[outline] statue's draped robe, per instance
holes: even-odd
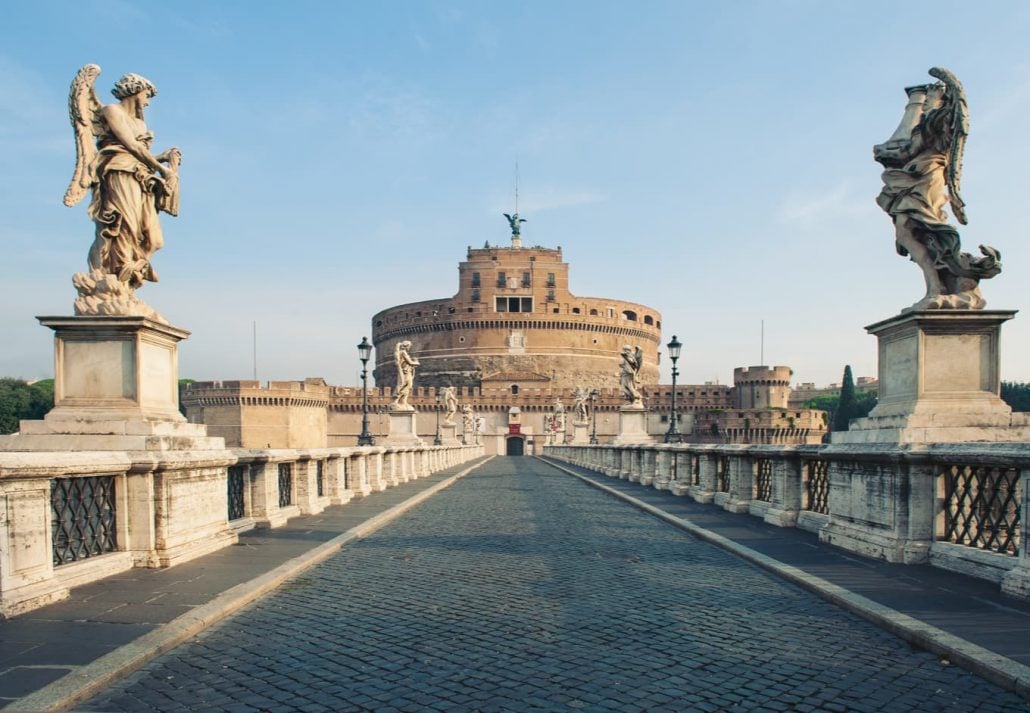
[[[163,237],[157,214],[157,201],[163,189],[160,179],[111,135],[106,134],[98,138],[96,177],[89,214],[96,224],[96,236],[88,257],[90,269],[116,275],[134,287],[139,287],[143,281],[158,281],[150,262],[153,253],[163,246]],[[149,148],[152,137],[140,121],[136,121],[145,130],[137,138]]]
[[[896,220],[903,214],[916,223],[918,228],[914,230],[915,237],[928,248],[938,269],[946,269],[957,261],[960,249],[960,237],[958,231],[946,223],[947,217],[943,207],[949,202],[944,174],[948,159],[943,152],[925,151],[909,161],[903,168],[887,168],[882,175],[884,187],[877,199],[877,204]],[[907,255],[907,250],[897,243],[898,254]]]

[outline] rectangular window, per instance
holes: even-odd
[[[481,298],[479,289],[474,289],[471,294],[471,298],[473,302],[479,302]]]
[[[556,299],[554,290],[548,290],[547,295],[547,300],[548,302],[552,302]]]
[[[531,297],[495,297],[496,312],[520,312],[527,313],[533,311],[533,301]]]
[[[506,286],[506,273],[503,271],[499,271],[497,274],[497,286],[502,288]]]
[[[547,273],[547,282],[546,287],[556,287],[555,277],[555,273]]]
[[[473,272],[472,274],[471,287],[475,288],[480,287],[480,272]]]
[[[522,287],[531,287],[531,272],[523,272],[522,279]]]

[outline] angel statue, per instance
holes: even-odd
[[[643,365],[644,357],[641,346],[632,347],[627,345],[622,348],[621,355],[621,362],[620,385],[627,400],[633,407],[643,407],[643,396],[639,390],[639,372]]]
[[[993,277],[1001,272],[1000,252],[990,246],[980,245],[981,257],[962,252],[958,230],[948,223],[944,207],[949,204],[954,218],[962,225],[967,224],[964,202],[959,194],[963,153],[969,125],[967,103],[962,85],[950,71],[936,66],[928,72],[940,82],[906,88],[909,99],[901,123],[889,140],[873,147],[874,159],[885,167],[882,176],[884,186],[876,202],[894,221],[897,253],[914,261],[924,273],[926,296],[904,311],[931,309],[981,309],[986,305],[979,288],[979,280]]]
[[[442,389],[442,395],[446,411],[445,422],[446,425],[455,425],[454,419],[458,409],[458,401],[455,386],[449,386]]]
[[[520,218],[518,213],[516,212],[512,214],[503,213],[508,221],[511,228],[512,234],[513,237],[520,236],[520,229],[521,223],[528,222],[527,219]]]
[[[577,386],[573,393],[573,406],[576,416],[576,423],[588,423],[588,405],[590,397],[589,390],[581,386]]]
[[[75,133],[77,160],[74,175],[64,197],[64,204],[71,207],[79,203],[89,190],[93,195],[87,212],[95,224],[95,238],[88,255],[89,273],[79,273],[72,279],[80,294],[75,306],[77,314],[139,314],[161,318],[135,297],[134,290],[147,281],[156,282],[158,278],[151,263],[152,255],[164,245],[157,213],[162,211],[174,216],[179,212],[178,168],[182,155],[177,147],[155,155],[151,153],[152,136],[144,122],[144,110],[158,91],[145,77],[130,73],[120,78],[112,90],[116,103],[101,105],[93,85],[101,70],[97,65],[89,64],[80,69],[72,81],[69,98],[70,120]]]
[[[408,402],[413,386],[415,368],[419,365],[419,361],[410,355],[411,341],[399,341],[395,348],[395,360],[397,371],[396,397],[390,408],[396,410],[409,411],[415,409]]]

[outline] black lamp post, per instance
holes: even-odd
[[[363,337],[361,343],[357,346],[359,353],[359,358],[362,363],[362,385],[363,395],[362,428],[357,442],[359,446],[366,446],[374,445],[374,438],[370,433],[368,429],[368,400],[367,377],[367,364],[371,355],[372,345],[368,342],[367,337]]]
[[[594,389],[590,392],[589,397],[591,406],[592,428],[592,434],[589,442],[591,445],[595,445],[599,443],[597,436],[597,423],[595,403],[600,394],[597,389]]]
[[[670,358],[672,362],[672,391],[670,425],[664,437],[664,443],[682,443],[682,435],[679,430],[676,407],[676,380],[678,375],[677,362],[680,356],[682,345],[674,334],[667,346]]]
[[[434,445],[439,446],[443,444],[441,431],[440,428],[440,412],[443,399],[438,386],[435,400],[436,402],[436,433],[433,441]]]

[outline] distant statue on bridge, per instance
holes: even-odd
[[[152,134],[144,122],[144,111],[158,91],[150,81],[137,74],[124,74],[111,89],[117,103],[102,105],[96,95],[95,81],[101,70],[98,65],[90,64],[81,68],[72,81],[69,97],[69,111],[76,142],[76,168],[63,200],[66,206],[73,207],[90,191],[92,198],[87,212],[95,224],[95,238],[88,255],[89,273],[77,273],[72,280],[80,294],[74,306],[77,314],[114,314],[144,316],[165,321],[135,296],[135,290],[148,281],[157,282],[158,278],[151,262],[153,254],[164,244],[158,211],[178,216],[179,203],[178,170],[182,154],[176,147],[155,155],[151,153]]]
[[[873,147],[874,159],[885,167],[882,176],[884,186],[876,202],[894,221],[897,253],[911,258],[922,270],[926,286],[925,296],[905,311],[932,309],[981,309],[986,305],[979,288],[979,281],[1000,274],[1001,254],[990,246],[980,245],[981,258],[961,251],[959,231],[948,223],[944,207],[950,204],[951,212],[960,224],[966,225],[965,205],[959,193],[964,145],[968,132],[968,108],[962,84],[950,71],[936,66],[928,72],[940,82],[907,88],[908,102],[900,124],[889,140]]]
[[[414,410],[414,407],[410,405],[408,400],[411,394],[416,368],[420,362],[409,354],[412,342],[405,340],[398,343],[395,348],[395,360],[397,371],[396,397],[390,408],[396,410]]]
[[[444,400],[445,410],[445,417],[444,421],[446,425],[455,425],[455,418],[458,408],[458,401],[456,393],[456,388],[453,386],[447,386],[442,391],[442,395]]]
[[[639,373],[643,365],[644,357],[642,348],[638,345],[634,347],[627,345],[622,348],[621,357],[620,384],[624,396],[629,404],[635,407],[643,407],[643,398],[639,388],[640,380]]]
[[[554,407],[553,421],[554,425],[554,430],[557,432],[564,432],[566,428],[566,409],[560,397],[556,397]]]
[[[589,390],[579,385],[574,391],[573,395],[575,416],[578,423],[588,423],[588,406],[590,395]]]

